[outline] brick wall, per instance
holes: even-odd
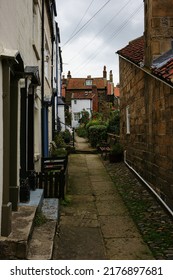
[[[157,191],[162,193],[163,196],[172,207],[173,203],[173,123],[173,89],[152,77],[148,74],[145,74],[142,70],[128,62],[120,58],[120,82],[121,126],[120,132],[121,136],[121,141],[127,151],[127,160],[143,178],[151,184]],[[126,134],[126,106],[129,106],[130,114],[130,134]]]

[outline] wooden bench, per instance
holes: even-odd
[[[53,170],[57,171],[61,169],[64,169],[65,172],[67,167],[68,161],[68,156],[65,157],[55,157],[57,158],[51,157],[43,158],[42,161],[43,172],[47,172]]]
[[[108,156],[110,152],[111,148],[115,143],[119,141],[119,136],[114,134],[109,133],[107,134],[108,138],[107,136],[107,140],[106,142],[102,142],[100,146],[99,147],[99,151],[101,152],[101,156],[105,159],[107,159]]]

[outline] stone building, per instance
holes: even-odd
[[[173,185],[172,181],[173,175],[173,150],[172,146],[173,142],[173,50],[172,46],[173,30],[173,17],[172,0],[144,0],[145,22],[145,31],[143,36],[132,41],[125,47],[118,51],[119,57],[120,79],[120,98],[121,120],[121,140],[126,151],[126,160],[158,193],[166,202],[173,209]]]

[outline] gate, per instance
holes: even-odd
[[[37,183],[39,189],[43,189],[44,191],[44,197],[47,198],[55,198],[64,199],[65,187],[65,181],[64,170],[59,170],[61,171],[51,172],[44,172],[46,173],[41,172],[37,174],[37,178],[38,182]]]

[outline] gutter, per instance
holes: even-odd
[[[133,65],[140,69],[144,72],[149,75],[153,78],[154,78],[168,86],[172,88],[173,90],[173,85],[169,84],[171,83],[166,82],[158,77],[152,74],[152,73],[148,71],[149,70],[143,67],[141,67],[130,60],[126,58],[118,53],[117,53],[120,57]]]
[[[124,162],[130,170],[132,170],[137,176],[147,187],[154,195],[169,213],[173,218],[173,212],[169,207],[162,199],[154,190],[140,175],[134,168],[129,165],[126,159],[126,155],[127,151],[125,149],[124,154]]]

